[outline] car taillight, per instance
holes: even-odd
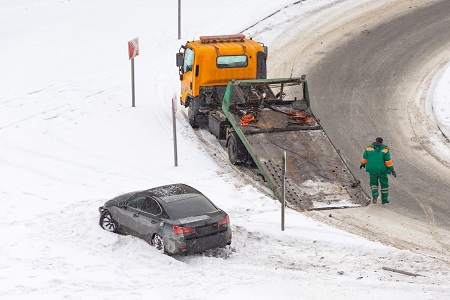
[[[177,226],[176,225],[172,226],[173,229],[176,234],[180,234],[193,233],[195,232],[193,228],[187,227]]]
[[[218,225],[220,226],[218,227],[227,226],[228,226],[230,222],[229,216],[227,214],[226,217],[220,221],[219,221]]]

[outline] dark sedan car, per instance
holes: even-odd
[[[127,193],[116,197],[106,202],[103,206],[99,207],[100,215],[99,223],[102,228],[108,231],[136,236],[155,246],[160,250],[168,254],[195,253],[218,247],[224,247],[231,244],[232,235],[229,216],[204,195],[193,187],[183,184],[173,184],[145,190]]]

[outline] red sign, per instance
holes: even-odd
[[[129,59],[135,58],[134,57],[139,55],[139,40],[140,39],[136,38],[128,42],[128,45]]]

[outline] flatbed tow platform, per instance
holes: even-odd
[[[286,152],[285,198],[288,206],[300,210],[317,210],[366,206],[370,200],[361,187],[328,137],[310,108],[307,84],[305,78],[288,78],[286,79],[268,79],[233,81],[228,84],[222,104],[222,108],[209,115],[210,131],[218,137],[226,137],[226,145],[231,162],[237,164],[250,161],[256,165],[260,174],[279,200],[282,196],[282,159]],[[225,128],[227,134],[219,134]]]

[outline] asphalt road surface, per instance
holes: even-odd
[[[408,115],[408,106],[414,99],[404,99],[412,96],[407,90],[415,91],[420,82],[413,79],[420,79],[422,67],[440,53],[450,49],[450,1],[441,1],[431,6],[412,10],[406,15],[364,32],[358,37],[328,54],[320,61],[308,75],[311,93],[317,104],[313,109],[321,120],[328,133],[353,170],[362,177],[363,186],[369,191],[368,177],[357,170],[365,145],[374,141],[377,136],[381,136],[390,148],[392,158],[398,174],[397,179],[389,176],[391,185],[390,194],[391,206],[403,214],[407,214],[417,219],[425,216],[423,206],[430,207],[436,224],[450,228],[450,169],[439,160],[432,156],[422,144],[429,142],[426,136],[416,136],[411,128],[411,120]]]
[[[354,8],[347,11],[339,10],[328,14],[329,19],[320,26],[312,22],[309,28],[289,37],[282,38],[277,44],[281,48],[296,41],[298,47],[290,53],[284,51],[283,55],[295,59],[302,70],[306,70],[314,112],[355,175],[361,180],[364,190],[370,195],[369,176],[365,171],[358,168],[365,146],[374,141],[377,136],[381,136],[389,147],[398,178],[390,176],[390,204],[385,207],[371,205],[362,211],[333,212],[337,219],[355,219],[353,223],[360,232],[369,232],[375,236],[388,236],[391,230],[397,232],[383,241],[406,248],[419,248],[435,241],[435,247],[444,252],[450,251],[450,237],[448,233],[450,226],[450,163],[436,154],[431,132],[436,129],[421,110],[431,79],[438,69],[448,62],[450,47],[450,1],[374,1],[374,7]],[[276,73],[287,73],[291,64],[279,64],[274,68]],[[376,7],[375,2],[391,4]],[[412,230],[416,225],[419,232]]]

